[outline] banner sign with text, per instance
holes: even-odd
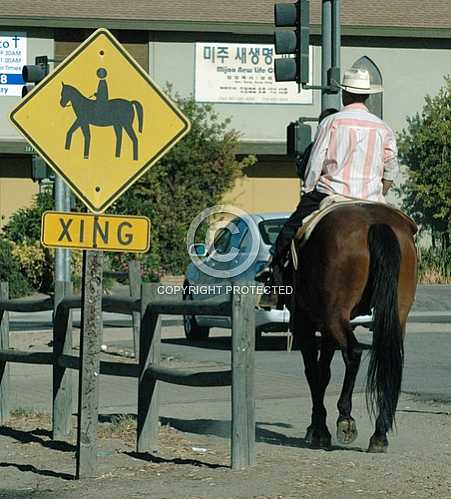
[[[195,86],[195,100],[199,102],[234,103],[263,104],[312,104],[312,90],[302,90],[299,94],[297,82],[276,82],[274,78],[274,45],[258,44],[226,43],[196,43]],[[310,83],[312,79],[313,55],[312,47],[310,47]]]
[[[22,76],[22,66],[27,65],[27,38],[25,32],[8,32],[0,31],[0,96],[17,96],[21,97],[22,93],[22,87],[24,83]]]
[[[82,213],[46,211],[42,216],[41,235],[41,243],[47,247],[90,250],[94,249],[106,251],[121,252],[145,252],[149,250],[150,222],[149,218],[134,216],[100,215]]]

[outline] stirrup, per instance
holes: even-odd
[[[255,276],[255,280],[264,284],[268,284],[273,276],[273,271],[274,273],[273,267],[269,264],[264,267],[258,272],[257,272]]]

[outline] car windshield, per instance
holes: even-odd
[[[278,235],[287,219],[278,219],[266,220],[259,223],[259,227],[260,233],[265,244],[272,245],[275,241]]]

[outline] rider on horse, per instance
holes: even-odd
[[[350,69],[344,73],[342,88],[343,109],[339,112],[330,115],[320,122],[305,170],[301,201],[282,229],[271,250],[272,258],[268,265],[257,274],[256,280],[272,284],[274,269],[282,264],[293,238],[304,218],[318,209],[321,201],[329,195],[335,194],[378,202],[385,202],[384,196],[390,188],[399,170],[395,137],[393,131],[380,119],[369,112],[365,104],[370,94],[383,92],[382,87],[371,85],[368,71],[363,69]]]

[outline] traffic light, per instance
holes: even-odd
[[[22,71],[22,77],[25,83],[28,83],[22,87],[22,97],[24,97],[35,87],[30,83],[38,84],[49,72],[49,62],[47,56],[36,56],[34,65],[27,65],[23,66]]]
[[[43,159],[36,155],[32,155],[32,181],[39,182],[46,179],[54,180],[54,174],[50,167],[46,163]]]
[[[289,124],[287,128],[287,156],[294,158],[298,156],[302,156],[309,145],[312,141],[312,131],[311,126],[306,124],[301,121],[296,121]]]
[[[275,81],[295,81],[300,84],[304,84],[308,83],[309,77],[309,48],[310,26],[310,0],[299,0],[294,3],[283,3],[275,4],[274,12],[275,24],[276,27],[290,27],[295,29],[290,31],[284,30],[275,32],[275,50],[276,54],[282,54],[287,56],[275,59]],[[288,56],[294,53],[294,57]]]

